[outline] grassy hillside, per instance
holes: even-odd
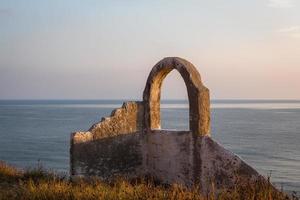
[[[223,191],[222,193],[217,196],[213,192],[207,196],[202,196],[198,188],[190,190],[175,184],[170,186],[165,186],[152,183],[154,182],[142,180],[128,181],[120,179],[112,183],[104,183],[98,180],[82,180],[70,181],[68,178],[45,170],[40,166],[34,169],[23,171],[7,165],[3,162],[0,162],[0,200],[5,199],[39,200],[54,199],[67,200],[72,199],[76,200],[87,199],[109,199],[113,200],[118,199],[185,199],[211,200],[213,199],[228,200],[248,199],[255,200],[278,200],[289,199],[286,195],[272,190],[270,185],[265,185],[261,183],[241,187],[237,186],[230,192]]]

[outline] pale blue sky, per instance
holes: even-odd
[[[72,0],[0,0],[0,99],[84,99],[141,98],[146,79],[153,65],[165,56],[177,56],[185,58],[197,66],[205,84],[211,91],[211,98],[265,98],[300,99],[300,0],[228,0],[192,1],[159,0],[146,1],[138,0],[100,1],[84,0],[80,1]],[[183,80],[173,71],[163,86],[163,98],[183,98],[185,94]]]

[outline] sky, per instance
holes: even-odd
[[[194,64],[200,72],[204,84],[209,88],[212,99],[300,99],[300,0],[212,0],[208,1],[200,0],[109,0],[105,1],[95,0],[0,0],[0,99],[141,99],[147,77],[152,67],[164,57],[175,56],[185,58]],[[162,99],[177,99],[186,98],[185,83],[177,71],[172,71],[163,84]]]

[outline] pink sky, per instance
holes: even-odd
[[[235,0],[223,1],[214,0],[210,1],[113,1],[63,1],[53,0],[39,1],[31,0],[24,2],[12,0],[0,1],[0,99],[92,99],[141,98],[146,78],[153,65],[163,58],[169,56],[183,57],[193,63],[201,73],[204,83],[211,91],[211,97],[215,99],[226,98],[237,99],[300,99],[300,2],[295,0],[264,0],[242,1]],[[173,72],[165,81],[163,98],[185,98],[184,82]]]

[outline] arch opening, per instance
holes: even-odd
[[[196,135],[209,135],[210,129],[210,116],[209,93],[208,89],[202,84],[200,75],[196,68],[189,62],[181,58],[175,57],[167,57],[162,60],[155,65],[152,69],[148,77],[145,89],[143,94],[144,112],[144,130],[159,129],[161,128],[160,119],[160,107],[161,89],[162,83],[166,76],[174,69],[178,71],[182,77],[185,83],[187,89],[189,104],[189,129]]]
[[[189,125],[189,110],[187,89],[184,81],[177,70],[173,70],[169,72],[169,73],[163,81],[162,84],[161,90],[160,115],[160,119],[161,129],[174,130],[183,130],[185,131],[190,130]]]

